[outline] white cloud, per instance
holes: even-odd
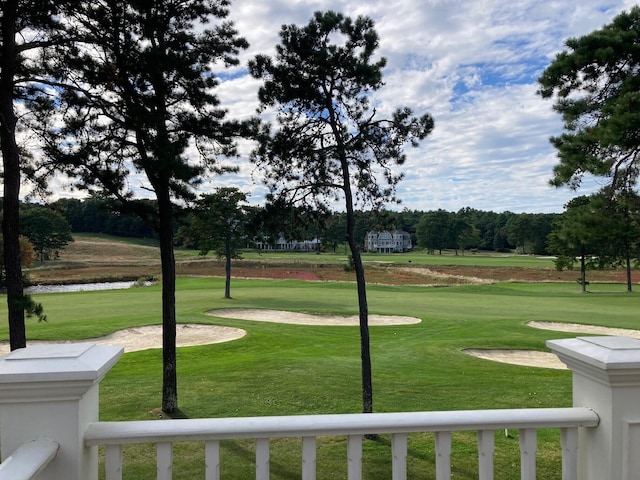
[[[548,139],[562,131],[561,119],[552,110],[552,103],[536,95],[537,78],[569,37],[584,35],[600,27],[633,3],[626,0],[587,0],[582,2],[522,0],[407,0],[366,2],[322,0],[260,2],[256,0],[238,0],[231,5],[233,18],[241,34],[246,36],[252,46],[244,56],[248,59],[259,53],[272,54],[282,23],[306,24],[316,10],[336,10],[351,16],[366,15],[374,19],[380,38],[380,54],[388,59],[384,87],[372,98],[380,112],[389,112],[399,106],[410,106],[417,115],[429,111],[434,117],[437,127],[418,149],[407,148],[406,177],[398,188],[404,207],[423,210],[442,208],[454,211],[466,206],[497,211],[558,212],[573,195],[591,192],[600,185],[589,180],[579,192],[552,188],[548,183],[557,160]],[[235,98],[231,104],[246,115],[256,100],[257,83],[238,79],[223,86],[224,98]]]
[[[389,112],[398,106],[410,106],[417,114],[432,113],[436,124],[433,134],[417,149],[407,148],[406,177],[398,188],[404,207],[422,210],[442,208],[454,211],[466,206],[485,210],[525,212],[559,212],[571,197],[598,188],[597,182],[591,180],[578,193],[548,186],[556,159],[548,138],[562,132],[560,117],[552,111],[552,103],[536,95],[536,78],[562,48],[567,38],[587,34],[607,23],[617,14],[633,6],[634,0],[583,0],[579,2],[526,0],[374,0],[366,2],[349,0],[236,0],[231,3],[231,16],[240,34],[250,42],[250,48],[241,55],[241,65],[225,72],[217,93],[233,118],[247,118],[256,112],[259,82],[248,77],[246,62],[258,54],[273,55],[281,24],[306,24],[316,10],[336,10],[351,16],[366,15],[374,19],[380,38],[380,54],[389,60],[384,74],[385,86],[372,99],[380,112]],[[240,172],[236,175],[210,179],[205,188],[231,184],[252,193],[251,202],[261,202],[265,192],[248,160],[252,145],[245,143],[241,147]]]

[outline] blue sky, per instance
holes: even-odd
[[[563,132],[559,116],[552,111],[552,102],[537,95],[537,77],[563,47],[567,38],[587,34],[607,23],[616,15],[634,5],[634,1],[618,0],[542,1],[536,0],[394,0],[345,1],[323,0],[234,0],[231,6],[231,18],[251,46],[242,56],[242,65],[227,73],[218,91],[223,103],[234,117],[244,118],[256,114],[258,82],[246,74],[246,62],[257,54],[273,54],[281,24],[306,24],[315,11],[332,9],[350,16],[367,15],[375,21],[380,40],[380,54],[389,60],[384,75],[385,85],[373,98],[381,113],[389,112],[400,106],[409,106],[418,114],[429,112],[435,119],[435,131],[417,149],[407,148],[406,177],[397,189],[402,205],[390,207],[424,210],[444,209],[452,212],[467,206],[482,210],[524,212],[561,212],[565,203],[575,195],[591,193],[601,186],[602,180],[588,178],[577,192],[551,187],[548,182],[557,159],[548,138]],[[265,196],[258,177],[247,160],[251,146],[243,145],[240,174],[214,180],[213,185],[233,185],[251,193],[252,202],[259,203]]]
[[[374,20],[380,39],[379,55],[388,58],[384,73],[385,86],[374,94],[372,101],[381,116],[408,105],[418,115],[429,112],[435,119],[435,130],[417,149],[406,147],[407,160],[402,169],[406,176],[397,188],[401,205],[388,205],[392,209],[437,210],[456,211],[465,207],[498,212],[504,211],[538,213],[562,212],[565,204],[575,196],[595,192],[606,182],[602,179],[586,178],[578,192],[549,186],[553,166],[559,162],[548,138],[562,133],[561,118],[552,109],[553,102],[537,95],[537,78],[563,48],[566,39],[587,34],[603,26],[624,10],[628,10],[639,0],[341,0],[231,0],[231,18],[240,34],[250,42],[250,48],[242,53],[240,66],[219,71],[221,83],[216,91],[230,118],[244,119],[256,115],[259,82],[248,75],[247,62],[258,54],[273,55],[282,24],[306,25],[315,11],[335,10],[350,16],[366,15]],[[201,193],[223,186],[235,186],[249,194],[251,203],[262,204],[266,191],[248,157],[254,145],[244,141],[240,146],[239,173],[212,178],[199,188]],[[142,174],[129,178],[129,186],[141,196],[149,196],[148,186]],[[65,180],[56,179],[54,197],[83,195],[64,189]]]

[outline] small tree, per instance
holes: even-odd
[[[580,265],[580,276],[579,281],[582,292],[586,292],[586,270],[594,267],[602,262],[607,243],[608,229],[609,222],[603,208],[602,197],[591,197],[581,196],[573,199],[565,207],[565,212],[553,222],[553,228],[549,236],[549,249],[551,253],[557,255],[555,262],[557,269],[561,271],[565,268],[572,268],[577,258]]]
[[[631,293],[633,289],[632,282],[632,260],[639,257],[637,250],[640,243],[640,197],[630,187],[623,189],[617,193],[611,193],[605,188],[602,194],[607,223],[607,228],[609,239],[607,244],[611,259],[611,263],[615,266],[622,266],[626,272],[626,280],[627,292]]]
[[[205,255],[210,251],[215,251],[220,258],[225,258],[225,298],[231,298],[230,288],[231,280],[231,259],[241,257],[239,250],[246,242],[248,221],[246,200],[248,195],[236,188],[226,187],[216,189],[215,193],[202,195],[198,200],[190,217],[190,223],[181,233],[188,238],[200,249],[200,255]]]
[[[533,226],[532,216],[528,214],[518,214],[512,216],[508,221],[505,226],[507,233],[508,241],[512,244],[516,246],[516,249],[521,246],[521,253],[524,255],[527,251],[526,245],[532,238],[534,233]]]
[[[71,232],[71,228],[64,216],[57,212],[45,207],[36,206],[27,208],[23,214],[21,220],[21,232],[29,239],[38,255],[38,258],[41,262],[51,257],[51,253],[63,248],[70,242],[74,242]]]
[[[454,213],[450,213],[450,235],[453,241],[453,245],[455,249],[455,254],[458,255],[458,250],[461,250],[463,256],[466,246],[470,243],[474,241],[474,233],[476,237],[478,232],[474,231],[473,226],[460,216],[459,216]]]
[[[20,250],[19,259],[21,266],[25,267],[29,267],[32,265],[36,255],[32,244],[25,236],[21,235],[19,237]],[[6,288],[6,282],[4,262],[3,236],[1,231],[0,234],[0,288]]]
[[[254,77],[263,79],[264,83],[258,94],[263,108],[273,107],[277,108],[279,129],[274,132],[265,132],[252,159],[265,171],[266,179],[272,190],[272,197],[285,197],[287,202],[314,203],[322,210],[328,210],[329,203],[342,196],[347,217],[346,239],[353,257],[358,294],[362,368],[362,390],[363,412],[371,412],[373,408],[367,301],[364,270],[355,234],[355,203],[370,203],[377,208],[389,200],[395,200],[395,187],[403,176],[393,168],[404,163],[403,147],[407,143],[414,145],[429,134],[433,127],[433,120],[428,114],[416,119],[409,108],[398,109],[387,119],[379,119],[369,100],[369,94],[382,86],[382,71],[386,60],[373,58],[378,46],[378,37],[371,19],[359,16],[355,21],[338,13],[330,12],[317,12],[307,26],[285,25],[280,31],[281,44],[277,45],[275,58],[260,55],[250,63],[250,71]]]
[[[419,246],[426,248],[432,254],[437,250],[441,256],[443,249],[455,244],[455,240],[452,236],[451,224],[452,216],[449,212],[441,209],[424,213],[419,222],[416,229],[416,234]]]

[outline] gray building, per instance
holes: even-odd
[[[412,247],[411,237],[409,233],[405,231],[395,230],[393,231],[380,231],[382,232],[372,231],[368,232],[365,239],[365,246],[367,251],[381,253],[396,253],[410,251]]]

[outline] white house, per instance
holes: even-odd
[[[281,236],[276,242],[275,246],[267,241],[255,241],[256,248],[263,250],[297,251],[318,251],[322,240],[316,238],[309,240],[300,241],[296,240],[288,240]]]
[[[365,246],[367,251],[381,253],[388,253],[405,252],[412,249],[411,235],[405,231],[395,230],[393,231],[380,231],[382,232],[372,231],[368,232],[365,239]]]

